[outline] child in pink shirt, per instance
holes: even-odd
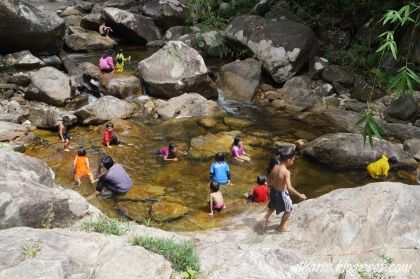
[[[246,153],[243,146],[243,142],[241,137],[237,136],[236,136],[232,145],[231,153],[234,160],[241,162],[247,161],[247,162],[251,161],[250,155]]]

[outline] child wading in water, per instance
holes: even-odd
[[[227,185],[231,184],[230,177],[230,170],[228,165],[224,160],[224,155],[222,152],[218,152],[215,156],[215,159],[211,166],[210,171],[210,180],[216,182],[221,185]]]
[[[233,159],[239,162],[242,162],[247,161],[247,162],[251,161],[250,155],[246,153],[243,146],[243,142],[241,137],[237,136],[234,139],[232,146],[231,152]]]
[[[281,163],[274,166],[273,170],[272,170],[268,179],[268,183],[271,187],[270,194],[270,200],[268,206],[269,210],[264,218],[260,223],[259,231],[264,232],[267,226],[268,220],[270,216],[275,210],[277,214],[284,212],[280,224],[275,230],[279,232],[287,232],[291,229],[286,224],[287,221],[291,214],[292,209],[292,202],[289,195],[289,191],[293,194],[304,200],[308,197],[300,193],[292,187],[291,183],[289,167],[293,165],[296,153],[293,149],[283,149],[280,154]]]
[[[117,51],[116,60],[115,71],[118,73],[123,72],[124,70],[125,61],[128,60],[130,63],[131,56],[130,56],[126,59],[121,48]]]
[[[174,143],[170,143],[168,147],[161,147],[159,150],[159,155],[163,156],[163,159],[166,161],[178,161],[177,154],[178,153],[180,153],[184,155],[186,155],[189,153],[181,151],[177,149],[177,145]]]
[[[223,209],[225,208],[223,196],[219,189],[220,187],[219,183],[213,181],[211,182],[210,183],[210,191],[211,191],[209,199],[210,208],[210,212],[209,215],[213,217],[214,212],[219,212]]]
[[[68,116],[64,116],[62,119],[62,121],[59,125],[59,136],[64,144],[64,151],[69,152],[69,151],[74,148],[70,146],[70,140],[73,138],[68,134],[67,129],[67,128],[70,124],[70,119]]]
[[[112,148],[111,144],[112,145],[120,145],[122,144],[114,134],[113,131],[114,126],[112,122],[108,122],[106,125],[106,129],[103,134],[103,137],[102,144],[109,148]]]
[[[92,184],[96,182],[94,179],[92,174],[90,170],[90,166],[88,158],[86,156],[86,151],[83,147],[79,147],[78,151],[78,155],[75,158],[73,163],[74,171],[74,179],[76,183],[80,186],[82,177],[88,176]]]

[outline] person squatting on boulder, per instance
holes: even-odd
[[[389,163],[393,163],[394,164],[398,163],[398,161],[395,156],[391,156],[389,159],[386,155],[382,154],[380,159],[372,163],[367,166],[367,171],[372,178],[383,180],[386,180],[390,167]]]
[[[111,156],[105,155],[100,161],[98,166],[96,175],[98,180],[95,193],[88,197],[87,200],[89,200],[101,194],[104,187],[114,194],[124,194],[128,192],[132,187],[132,181],[125,170],[121,164],[115,164]],[[106,171],[103,173],[101,173],[102,167],[105,167]]]
[[[100,35],[105,37],[109,36],[109,33],[113,32],[112,28],[107,26],[106,27],[105,21],[101,21],[100,23],[99,30]]]
[[[99,67],[102,72],[109,73],[113,72],[115,67],[114,68],[113,58],[112,56],[114,52],[114,50],[110,49],[108,49],[100,59],[99,62]]]
[[[260,223],[259,232],[265,232],[269,218],[275,210],[277,215],[284,211],[280,224],[275,230],[279,232],[287,232],[291,229],[286,224],[287,221],[291,214],[293,208],[291,199],[289,195],[289,191],[303,200],[307,199],[306,195],[298,192],[291,184],[290,172],[287,168],[293,165],[296,155],[296,151],[293,149],[281,149],[280,156],[281,163],[275,165],[268,179],[268,185],[271,187],[268,207],[269,209],[263,220]]]

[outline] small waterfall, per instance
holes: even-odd
[[[218,103],[221,108],[225,111],[230,114],[237,115],[241,114],[241,109],[245,108],[256,109],[258,108],[254,105],[249,103],[243,103],[233,100],[228,100],[224,98],[224,94],[222,89],[218,88]]]

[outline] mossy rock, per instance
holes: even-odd
[[[233,128],[242,128],[249,127],[255,124],[254,123],[252,120],[251,120],[240,118],[228,117],[224,117],[223,119],[225,124]]]
[[[198,124],[206,128],[211,128],[215,127],[218,123],[219,122],[215,119],[210,117],[203,117],[198,120]]]
[[[146,185],[148,186],[135,186],[127,193],[123,195],[117,196],[116,199],[120,201],[128,200],[131,201],[154,201],[158,199],[158,197],[159,197],[165,194],[165,187]]]
[[[123,202],[117,203],[116,207],[126,216],[131,219],[137,221],[142,222],[146,219],[150,218],[150,206],[141,202],[137,202],[127,201],[128,202]]]
[[[229,153],[231,145],[232,145],[234,137],[241,134],[241,132],[237,130],[226,132],[222,132],[215,134],[209,134],[196,137],[191,140],[191,146],[189,151],[189,155],[193,158],[198,159],[212,158],[218,152],[222,152]]]
[[[373,91],[371,86],[355,86],[352,91],[350,96],[354,99],[361,101],[366,102],[370,100],[373,101],[385,96],[385,93],[377,89],[373,89]]]
[[[166,202],[158,202],[152,205],[152,218],[157,221],[164,221],[173,220],[181,217],[189,212],[188,208],[182,205],[174,203]]]

